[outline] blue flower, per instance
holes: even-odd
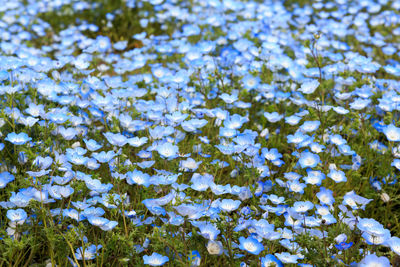
[[[230,184],[224,185],[223,185],[212,183],[210,186],[211,191],[215,194],[217,195],[228,194],[226,193],[231,193],[231,188]]]
[[[371,100],[370,99],[366,99],[359,98],[355,99],[351,104],[350,102],[350,107],[355,110],[359,110],[363,109],[368,106],[371,102]]]
[[[140,137],[142,138],[136,137],[132,137],[134,138],[129,138],[128,141],[129,144],[134,147],[139,147],[146,143],[147,143],[148,139],[147,137]]]
[[[299,213],[303,213],[313,208],[314,206],[314,204],[312,202],[308,201],[298,201],[296,202],[295,202],[292,209],[296,212]]]
[[[175,111],[171,114],[166,114],[165,116],[167,120],[171,123],[171,125],[175,124],[179,124],[185,120],[188,116],[188,114],[182,113],[178,111]]]
[[[106,133],[104,133],[104,135],[109,143],[114,146],[118,146],[121,147],[128,143],[128,138],[123,135],[119,133],[113,134],[115,133],[108,132]]]
[[[15,210],[8,210],[6,215],[8,219],[12,222],[19,223],[17,224],[22,224],[27,218],[27,213],[22,209],[17,209]]]
[[[96,152],[91,155],[99,162],[102,163],[107,163],[113,159],[117,154],[112,150],[106,152],[104,151],[99,152],[101,153],[96,153]]]
[[[52,197],[55,199],[60,199],[69,197],[74,191],[74,190],[70,185],[64,186],[55,185],[47,187],[49,190],[48,191],[51,197]]]
[[[163,157],[169,159],[173,159],[177,157],[178,155],[176,154],[180,151],[179,150],[178,146],[172,144],[168,142],[164,142],[163,144],[159,145],[156,147],[156,151]]]
[[[88,178],[84,179],[86,185],[89,189],[98,193],[105,193],[111,190],[113,186],[112,184],[102,184],[100,180]]]
[[[119,41],[113,44],[114,49],[119,50],[124,50],[126,47],[128,43],[128,41]]]
[[[289,181],[287,182],[289,190],[289,191],[298,193],[302,194],[304,193],[304,189],[306,186],[306,184],[302,183],[301,183],[297,180],[293,181]]]
[[[88,160],[85,165],[88,169],[95,170],[97,169],[102,165],[96,161],[97,160],[91,158],[91,159]]]
[[[102,36],[101,35],[97,36],[94,44],[95,46],[95,51],[100,52],[104,52],[111,48],[111,43],[110,39],[106,36]]]
[[[89,222],[91,224],[95,226],[102,226],[109,222],[109,220],[105,218],[96,216],[88,216],[87,219]]]
[[[29,127],[33,127],[33,125],[35,125],[39,120],[39,119],[29,116],[27,117],[20,117],[21,122],[25,125]]]
[[[357,226],[361,231],[366,232],[373,232],[380,231],[384,229],[382,224],[379,223],[379,222],[374,219],[370,218],[360,218],[358,222]]]
[[[284,203],[285,202],[285,198],[283,197],[279,197],[276,195],[272,194],[268,196],[268,198],[272,203],[277,205],[278,204]]]
[[[126,179],[128,184],[132,185],[133,184],[143,185],[143,186],[147,187],[151,184],[150,179],[150,175],[148,175],[148,174],[138,170],[134,170],[134,171],[126,173],[127,177]]]
[[[358,208],[364,209],[367,204],[372,201],[372,199],[368,199],[360,196],[354,193],[354,191],[349,191],[351,192],[346,193],[343,198],[343,204],[345,205],[349,205],[351,208],[356,209],[360,209]]]
[[[398,128],[392,124],[389,125],[383,128],[383,132],[386,136],[389,141],[393,141],[395,142],[400,141],[400,128]]]
[[[45,114],[44,107],[44,105],[40,104],[41,105],[37,105],[34,103],[30,103],[28,108],[25,111],[30,114],[30,115],[34,117],[38,117],[44,114]]]
[[[219,136],[222,137],[226,137],[231,138],[236,136],[237,132],[237,130],[224,127],[220,127],[219,130]]]
[[[146,203],[146,200],[149,200],[147,199],[143,201],[143,202],[148,210],[154,215],[161,216],[161,215],[164,216],[166,215],[166,210],[162,207],[158,206],[157,204],[151,203]]]
[[[229,95],[225,93],[224,93],[219,96],[225,103],[230,104],[231,104],[237,101],[238,99],[238,95],[236,94]]]
[[[288,123],[288,124],[294,126],[292,125],[297,125],[300,121],[302,118],[298,116],[294,115],[287,117],[285,117],[285,122]]]
[[[63,215],[64,217],[68,217],[75,220],[79,222],[80,221],[83,219],[83,216],[80,216],[79,212],[77,210],[73,209],[64,209],[63,211]]]
[[[98,144],[95,140],[91,139],[90,140],[84,139],[84,141],[88,150],[93,151],[95,151],[101,148],[102,146]]]
[[[242,81],[244,85],[244,88],[248,90],[251,90],[255,88],[259,85],[260,81],[260,79],[259,77],[255,77],[251,75],[245,75],[247,76],[243,77]]]
[[[310,81],[304,82],[301,86],[299,90],[304,94],[311,94],[317,89],[320,84],[317,80],[312,80]]]
[[[335,144],[339,146],[346,144],[347,142],[341,135],[337,134],[333,135],[331,135],[330,134],[329,139],[332,144]]]
[[[101,226],[100,227],[101,230],[106,231],[110,231],[115,228],[118,224],[118,222],[116,221],[108,221],[108,222],[104,224]]]
[[[303,132],[298,131],[293,135],[288,135],[287,137],[288,143],[300,144],[301,143],[307,139],[309,138],[309,136],[302,133]]]
[[[264,116],[266,117],[269,122],[274,123],[279,121],[285,116],[278,114],[280,113],[274,112],[270,113],[268,112],[264,112]]]
[[[195,171],[199,166],[202,162],[202,161],[197,162],[193,159],[192,158],[188,158],[185,160],[180,161],[180,170],[187,171]]]
[[[320,122],[318,121],[305,121],[301,127],[300,125],[300,130],[304,132],[312,132],[316,130],[317,130],[320,125]]]
[[[333,196],[333,192],[332,190],[326,189],[323,187],[321,187],[319,192],[316,195],[317,197],[320,201],[320,203],[325,205],[332,206],[335,201],[335,200]]]
[[[392,163],[391,162],[391,166],[393,166],[397,168],[399,171],[400,169],[400,159],[394,159]]]
[[[242,201],[236,200],[228,199],[224,199],[220,201],[219,206],[222,210],[227,212],[231,212],[235,210],[240,206],[241,202]]]
[[[215,240],[218,236],[220,232],[220,231],[215,225],[208,222],[200,222],[200,221],[198,222],[193,224],[198,227],[202,236],[207,239],[211,240]]]
[[[355,151],[351,150],[351,147],[349,145],[345,144],[339,146],[339,150],[341,154],[349,156],[355,155],[356,153]]]
[[[275,257],[276,255],[282,263],[287,264],[293,263],[293,264],[297,263],[297,261],[299,258],[299,256],[290,254],[291,253],[285,252],[281,252],[283,253],[275,253]]]
[[[389,259],[383,256],[379,257],[374,254],[369,254],[371,255],[367,255],[357,266],[362,267],[376,267],[374,266],[390,267],[391,265]]]
[[[316,166],[317,166],[317,164],[321,162],[320,159],[320,157],[316,154],[309,152],[302,152],[300,156],[299,163],[302,168],[312,168]]]
[[[89,208],[90,204],[79,202],[82,204],[80,205],[76,203],[78,202],[73,202],[75,203],[74,207],[78,208],[84,211],[80,214],[87,219],[89,218],[87,217],[99,217],[103,216],[105,212],[102,208],[98,207],[90,207]]]
[[[274,255],[270,254],[269,254],[264,257],[261,258],[261,266],[264,267],[276,266],[277,267],[284,267],[281,261],[277,259]]]
[[[7,172],[4,172],[0,173],[0,189],[5,188],[7,184],[15,179],[14,175],[10,174],[12,173]]]
[[[53,112],[55,113],[51,113],[47,114],[47,118],[52,122],[56,123],[57,124],[62,124],[68,120],[71,117],[62,112]]]
[[[263,148],[261,151],[262,156],[266,159],[270,161],[275,161],[281,158],[282,156],[282,154],[278,152],[279,151],[275,148],[271,148],[273,149],[268,150],[268,148]]]
[[[15,145],[22,145],[32,140],[26,133],[22,132],[18,134],[17,134],[14,132],[10,133],[9,133],[5,139],[6,140],[10,142]]]
[[[251,237],[246,238],[242,236],[238,238],[240,243],[239,247],[241,250],[245,250],[250,253],[256,255],[258,255],[260,252],[264,250],[264,248],[262,244],[256,239],[255,238],[250,236]]]
[[[10,202],[13,204],[18,207],[25,207],[29,205],[30,200],[34,199],[32,198],[34,197],[21,193],[23,192],[18,192],[17,194],[14,192],[11,193]]]
[[[77,249],[76,250],[75,256],[77,260],[83,260],[83,259],[87,260],[91,260],[96,258],[98,254],[98,250],[102,248],[101,244],[96,247],[97,246],[93,244],[89,246],[88,246],[85,248],[81,247]]]
[[[78,131],[74,128],[64,128],[63,126],[59,126],[58,128],[58,132],[62,135],[65,140],[72,140],[78,133]]]
[[[345,243],[347,242],[342,242],[338,244],[335,244],[335,247],[339,250],[346,250],[350,248],[353,244],[353,242]]]
[[[308,175],[302,178],[308,184],[316,185],[320,186],[322,182],[325,178],[325,173],[324,175],[321,171],[317,171],[309,169],[308,168],[307,173]]]
[[[346,182],[347,180],[347,179],[344,172],[339,170],[331,169],[329,174],[327,176],[333,180],[337,183],[342,182]]]
[[[153,254],[149,256],[147,255],[145,255],[143,256],[144,264],[152,266],[160,266],[164,264],[169,261],[169,258],[166,256],[164,256],[155,252],[153,252]]]
[[[41,169],[46,169],[50,167],[53,162],[53,159],[50,157],[49,156],[45,157],[38,156],[33,162],[32,164],[40,168]]]
[[[347,114],[348,113],[350,112],[346,109],[342,107],[338,106],[339,107],[333,107],[333,110],[337,113],[343,115]]]
[[[144,161],[143,162],[139,162],[135,163],[138,164],[136,165],[143,169],[149,168],[154,165],[155,161]]]
[[[391,250],[398,255],[400,255],[400,238],[394,236],[390,238],[386,243],[389,247],[390,245]]]
[[[208,123],[208,121],[204,119],[190,119],[192,120],[182,122],[181,125],[181,126],[185,131],[189,132],[193,132],[197,130],[198,128],[202,128],[204,126]]]
[[[174,209],[183,216],[187,216],[191,219],[197,219],[203,216],[206,208],[203,206],[199,204],[182,204],[178,206],[175,206]]]
[[[248,118],[244,117],[243,117],[237,114],[233,114],[232,116],[228,116],[224,121],[224,126],[229,129],[234,129],[236,130],[242,127],[243,124],[249,121]]]
[[[192,184],[191,187],[193,190],[200,191],[206,191],[210,186],[213,182],[214,178],[212,175],[207,174],[201,175],[197,173],[194,173],[191,179]]]

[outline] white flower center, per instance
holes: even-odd
[[[398,136],[396,132],[394,131],[388,131],[387,134],[388,139],[391,140],[397,140],[398,138]]]
[[[307,158],[305,161],[306,165],[313,165],[315,161],[313,161],[315,160],[311,158]]]
[[[252,243],[251,242],[247,242],[245,243],[244,244],[244,248],[249,251],[252,252],[256,250],[256,246]]]

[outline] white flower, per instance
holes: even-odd
[[[215,241],[209,240],[209,242],[207,244],[207,251],[212,255],[221,255],[223,251],[222,243],[219,241]]]

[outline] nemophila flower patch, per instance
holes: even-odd
[[[400,225],[398,173],[400,169],[399,79],[400,71],[400,1],[357,1],[197,1],[154,0],[148,1],[68,1],[5,1],[0,7],[0,205],[2,210],[0,228],[0,261],[2,265],[107,266],[397,266],[400,258]]]

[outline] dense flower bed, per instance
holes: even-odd
[[[28,266],[35,264],[86,266],[150,265],[187,266],[280,266],[293,263],[302,266],[399,266],[400,244],[400,210],[398,175],[400,168],[400,51],[400,1],[377,0],[338,1],[263,1],[208,0],[84,1],[4,1],[0,4],[0,63],[0,182],[1,194],[0,263],[12,266]]]

